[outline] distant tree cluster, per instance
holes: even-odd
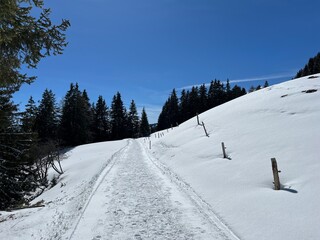
[[[295,78],[299,78],[305,76],[311,75],[313,74],[320,73],[320,53],[319,53],[314,57],[309,59],[308,63],[307,63],[303,69],[299,70],[295,77]]]
[[[89,143],[127,138],[132,138],[150,136],[150,127],[145,109],[142,110],[141,119],[139,118],[136,106],[132,99],[128,112],[123,103],[119,92],[113,97],[110,110],[102,96],[99,96],[96,103],[91,103],[86,90],[80,91],[78,84],[71,84],[69,89],[64,98],[62,106],[57,105],[55,95],[51,90],[46,89],[43,94],[40,101],[37,105],[32,97],[29,99],[24,112],[19,113],[16,106],[4,95],[0,93],[0,123],[0,209],[4,209],[8,207],[22,203],[28,198],[29,192],[45,188],[49,186],[47,178],[47,172],[49,167],[53,167],[60,175],[63,171],[55,162],[59,155],[59,148],[62,146],[74,146]]]
[[[220,80],[215,80],[210,83],[208,90],[204,84],[199,87],[195,86],[190,89],[192,90],[182,90],[179,99],[174,88],[172,92],[168,99],[165,103],[159,116],[158,120],[158,124],[157,128],[160,130],[175,126],[193,117],[198,113],[199,114],[207,110],[222,104],[236,98],[246,94],[246,90],[236,85],[232,89],[228,80],[225,86]]]
[[[54,93],[50,90],[46,89],[43,94],[38,107],[31,96],[21,118],[21,130],[36,133],[40,142],[54,141],[65,146],[74,146],[82,144],[104,141],[148,136],[150,133],[150,129],[147,116],[144,108],[142,111],[141,120],[140,120],[134,100],[132,100],[128,112],[126,109],[121,98],[121,95],[118,91],[113,97],[110,110],[101,94],[95,103],[91,103],[86,90],[80,91],[78,84],[71,84],[69,89],[65,96],[61,107],[58,107],[56,101]]]

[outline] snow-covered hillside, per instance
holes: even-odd
[[[185,239],[211,239],[280,240],[320,239],[320,209],[318,205],[320,201],[320,124],[320,73],[311,78],[307,77],[290,81],[254,92],[201,114],[199,118],[205,125],[210,137],[204,134],[203,126],[198,125],[195,117],[177,127],[153,134],[150,139],[128,140],[85,145],[74,148],[67,153],[62,163],[65,172],[58,181],[57,185],[33,201],[44,200],[45,207],[6,212],[0,212],[0,239],[36,240],[41,239]],[[270,158],[277,158],[282,187],[280,191],[273,190],[273,180]],[[225,143],[228,159],[222,157],[221,142]],[[151,140],[152,149],[148,148]]]
[[[252,240],[263,239],[298,239],[320,239],[320,231],[319,227],[320,219],[320,123],[320,74],[286,82],[254,92],[206,112],[200,115],[200,121],[204,122],[210,137],[206,137],[202,126],[197,126],[197,120],[194,118],[169,131],[163,131],[164,137],[159,138],[151,137],[153,155],[179,175],[197,191],[212,207],[222,220],[242,239]],[[281,191],[273,191],[273,178],[271,166],[271,160],[274,156],[277,159],[282,187]],[[225,143],[227,154],[232,160],[223,159],[221,142]]]

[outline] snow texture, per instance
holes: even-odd
[[[320,209],[318,205],[320,201],[320,163],[319,159],[320,119],[320,73],[313,76],[293,80],[251,93],[203,113],[199,117],[205,124],[209,137],[205,136],[202,126],[198,125],[195,117],[177,127],[153,134],[150,138],[109,142],[79,146],[68,152],[62,163],[65,172],[58,181],[57,185],[33,201],[44,200],[45,207],[8,212],[0,212],[0,239],[22,239],[26,240],[49,239],[95,240],[104,239],[244,239],[248,240],[265,239],[281,240],[320,239]],[[281,191],[274,190],[270,158],[277,158],[280,173]],[[221,142],[225,143],[228,159],[222,156]]]

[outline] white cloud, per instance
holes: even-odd
[[[229,80],[230,83],[240,83],[249,82],[262,81],[266,81],[275,79],[286,78],[292,78],[294,74],[291,72],[289,73],[283,73],[268,75],[253,77],[246,78],[240,79],[234,79]],[[190,85],[179,88],[177,88],[177,90],[190,89],[193,87],[199,87],[204,84],[199,84],[197,85]],[[210,86],[210,83],[204,83],[206,87]],[[225,84],[228,81],[221,81]]]

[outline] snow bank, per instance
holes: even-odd
[[[44,193],[32,202],[44,200],[45,208],[28,209],[10,212],[0,212],[0,239],[8,239],[12,240],[19,239],[27,240],[42,239],[68,239],[78,219],[82,215],[82,210],[90,197],[103,172],[110,163],[119,150],[127,145],[127,140],[122,141],[106,142],[79,146],[67,152],[65,158],[61,163],[62,167],[65,172],[58,181],[57,185]]]
[[[273,86],[251,93],[203,113],[199,117],[205,124],[209,137],[205,136],[202,126],[198,126],[196,118],[190,120],[173,129],[162,131],[165,136],[158,138],[158,133],[151,136],[153,155],[179,175],[188,183],[208,202],[220,217],[240,238],[249,240],[266,239],[280,240],[285,239],[320,239],[320,230],[318,226],[320,219],[320,163],[319,159],[320,151],[319,145],[320,141],[320,74],[315,78],[304,77]],[[273,190],[273,179],[270,160],[273,156],[277,159],[282,187],[280,191]],[[221,142],[225,143],[227,154],[231,159],[223,159],[222,153]]]

